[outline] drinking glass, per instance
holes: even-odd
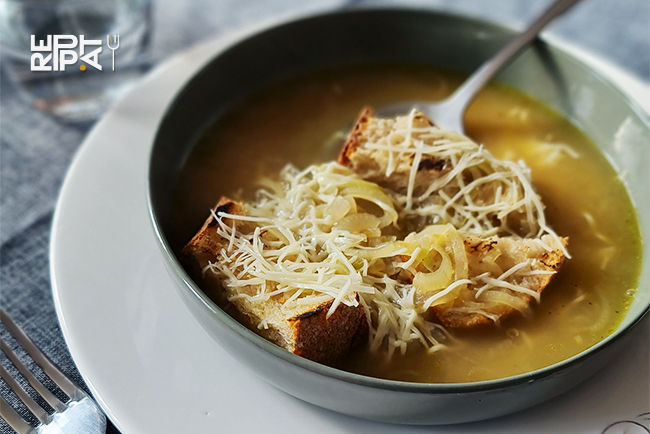
[[[0,48],[3,76],[12,81],[34,105],[64,121],[84,123],[95,119],[101,115],[115,98],[127,90],[148,67],[147,52],[150,31],[151,11],[151,0],[0,0]],[[61,37],[68,35],[78,39],[101,41],[101,51],[95,59],[101,71],[81,60],[82,54],[80,44],[75,47],[79,60],[73,65],[66,65],[65,71],[33,71],[32,56],[38,51],[33,51],[32,38],[36,45],[46,45],[48,39],[52,45],[57,35]],[[56,50],[42,52],[42,54],[56,56]],[[73,39],[62,39],[61,43],[71,44]],[[98,46],[86,46],[86,54]]]

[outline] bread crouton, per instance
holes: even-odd
[[[413,111],[408,115],[390,119],[375,118],[371,108],[365,108],[339,154],[338,162],[350,168],[362,178],[377,184],[390,192],[400,213],[400,224],[412,231],[430,224],[450,223],[462,232],[483,233],[497,229],[497,234],[514,233],[523,237],[531,237],[539,233],[540,227],[536,218],[544,209],[530,185],[530,171],[519,162],[496,159],[483,147],[462,134],[436,126],[421,112]]]
[[[549,252],[536,239],[516,239],[505,237],[482,238],[471,235],[464,235],[465,248],[469,261],[469,278],[474,278],[484,273],[490,273],[492,278],[496,278],[517,264],[529,261],[530,265],[525,268],[524,276],[515,273],[503,279],[507,283],[529,289],[538,294],[542,293],[561,266],[566,257],[558,245]],[[500,303],[481,308],[484,314],[472,311],[462,304],[469,298],[461,295],[453,304],[433,306],[430,310],[442,325],[452,328],[469,328],[491,324],[509,316],[518,310],[511,305]],[[524,307],[523,311],[534,302],[534,296],[504,288],[496,288],[517,299],[511,301]],[[543,243],[553,246],[554,239],[547,235],[540,238]],[[568,238],[561,238],[564,247],[568,246]],[[542,272],[538,274],[529,273],[529,271]]]
[[[373,110],[366,106],[360,114],[344,145],[337,159],[338,163],[350,168],[364,179],[403,194],[407,191],[413,159],[412,155],[404,153],[394,153],[394,168],[391,173],[387,175],[388,155],[384,150],[370,149],[364,146],[367,142],[376,143],[393,133],[392,142],[398,142],[402,139],[396,131],[406,128],[408,120],[407,116],[390,119],[375,118]],[[413,194],[418,195],[442,175],[450,170],[445,160],[431,156],[423,155],[419,163]],[[418,128],[434,126],[433,122],[420,112],[416,112],[413,116],[413,127]]]
[[[202,270],[211,263],[224,260],[223,254],[228,248],[228,241],[218,234],[219,223],[215,217],[222,213],[237,215],[249,215],[245,205],[222,197],[199,231],[182,250],[180,256],[183,262],[204,284],[217,287],[225,299],[229,300],[243,316],[248,326],[279,346],[297,355],[322,363],[330,364],[362,340],[369,330],[364,310],[361,305],[356,306],[338,305],[334,312],[327,318],[328,311],[333,302],[304,305],[288,310],[282,308],[282,296],[271,297],[263,301],[253,301],[249,297],[256,295],[259,288],[255,285],[237,288],[231,288],[223,284],[222,279],[212,272],[203,273]],[[249,223],[222,217],[222,223],[230,227],[235,223],[236,228],[243,232],[247,231]]]

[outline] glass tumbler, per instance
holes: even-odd
[[[151,0],[0,0],[0,49],[3,79],[8,79],[20,89],[21,93],[37,107],[64,121],[75,123],[85,123],[97,119],[117,97],[131,87],[148,67],[147,50],[150,32],[151,10]]]

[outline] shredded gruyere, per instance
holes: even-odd
[[[425,320],[421,314],[424,309],[414,302],[415,287],[387,276],[387,258],[394,258],[408,250],[395,241],[397,237],[382,235],[382,230],[396,223],[398,217],[390,199],[377,185],[362,180],[349,169],[333,162],[299,171],[290,165],[282,171],[280,182],[266,181],[266,189],[260,190],[258,202],[248,205],[250,216],[242,216],[223,213],[216,215],[219,235],[228,241],[228,248],[222,250],[219,260],[206,265],[204,272],[214,272],[225,278],[224,285],[231,289],[231,300],[243,296],[251,301],[264,302],[272,298],[281,302],[288,316],[298,307],[333,300],[328,316],[342,303],[349,306],[363,305],[370,326],[372,347],[377,348],[386,341],[391,353],[396,348],[406,351],[407,344],[416,339],[432,350],[440,349],[441,327]],[[251,231],[242,232],[224,222],[225,218],[250,223]],[[254,293],[235,290],[243,287],[256,288]]]
[[[328,317],[341,305],[364,307],[369,327],[370,349],[386,347],[389,355],[397,350],[404,353],[411,344],[418,343],[433,352],[443,348],[446,335],[443,327],[427,319],[426,311],[431,307],[461,299],[463,303],[448,310],[483,315],[497,322],[498,316],[488,313],[485,308],[499,303],[524,312],[529,306],[514,293],[523,293],[539,301],[539,293],[513,282],[537,274],[554,274],[550,271],[533,270],[533,258],[502,271],[494,262],[492,270],[477,275],[470,270],[468,255],[463,244],[463,234],[521,236],[509,226],[508,213],[519,213],[521,227],[547,250],[552,250],[540,237],[549,233],[563,246],[554,232],[546,226],[542,203],[530,184],[528,169],[522,164],[497,160],[488,151],[461,135],[435,127],[414,128],[412,112],[408,128],[399,131],[384,141],[365,144],[369,148],[388,152],[387,176],[395,170],[399,154],[412,154],[412,168],[406,193],[399,193],[362,179],[350,169],[335,163],[313,165],[301,171],[290,165],[284,168],[278,180],[265,180],[255,202],[246,204],[250,215],[244,216],[220,212],[214,215],[218,223],[217,234],[228,241],[215,262],[210,262],[202,271],[220,276],[232,300],[243,298],[252,303],[279,302],[287,319],[306,306],[332,301]],[[418,165],[424,155],[446,160],[447,166],[441,177],[423,191],[416,192],[415,181]],[[433,222],[399,240],[398,221],[413,215],[434,216]],[[258,327],[268,327],[264,321]]]
[[[387,179],[395,172],[400,162],[409,161],[409,175],[406,191],[388,187],[385,192],[390,195],[400,215],[400,221],[413,220],[427,224],[450,223],[461,232],[484,236],[505,235],[539,239],[544,234],[550,235],[558,242],[566,256],[570,256],[555,233],[547,224],[544,213],[544,207],[530,180],[530,171],[523,161],[516,162],[497,159],[486,149],[462,134],[433,125],[422,126],[413,124],[416,111],[412,111],[409,115],[395,120],[382,119],[375,125],[369,125],[368,141],[362,145],[365,149],[385,154]],[[425,158],[440,164],[439,176],[424,186],[416,185],[421,161]],[[373,127],[380,134],[373,133]]]

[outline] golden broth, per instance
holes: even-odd
[[[514,160],[523,159],[532,170],[533,182],[546,206],[547,219],[558,234],[570,237],[569,250],[572,256],[542,295],[542,300],[530,318],[513,317],[496,327],[453,334],[445,350],[430,354],[414,349],[405,356],[397,355],[390,360],[361,349],[338,363],[338,368],[367,375],[397,380],[435,383],[480,381],[515,375],[553,364],[581,352],[613,332],[624,316],[637,287],[641,258],[640,234],[635,212],[625,189],[614,170],[590,140],[569,122],[531,98],[502,85],[491,85],[480,94],[467,112],[466,127],[468,135],[488,148],[496,157]],[[462,76],[421,67],[387,66],[340,68],[316,72],[276,84],[254,94],[228,112],[209,128],[191,154],[179,178],[175,199],[177,230],[171,241],[179,249],[195,233],[221,195],[241,197],[256,190],[255,182],[263,175],[274,175],[288,162],[301,167],[335,158],[340,142],[331,140],[333,133],[349,127],[363,105],[379,106],[396,101],[444,98],[460,83]]]

